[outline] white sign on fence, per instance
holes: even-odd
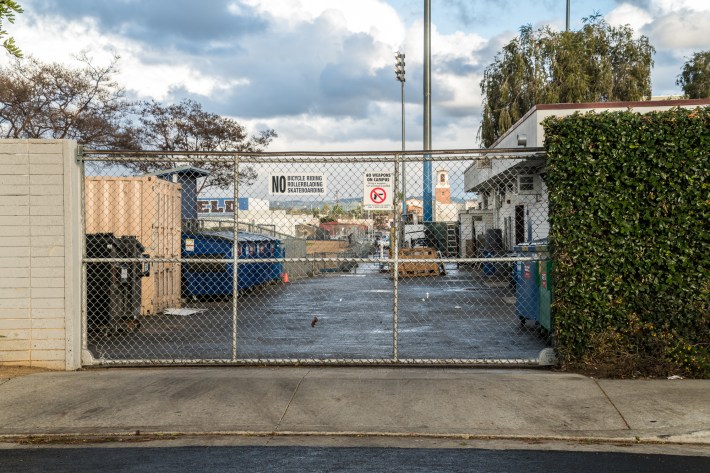
[[[393,202],[393,189],[394,173],[390,172],[364,172],[364,193],[363,210],[392,210]]]
[[[270,174],[269,179],[269,195],[323,195],[327,193],[326,184],[326,179],[324,174]]]

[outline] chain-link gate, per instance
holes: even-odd
[[[88,364],[538,364],[541,351],[550,345],[548,258],[547,253],[547,192],[544,180],[544,152],[540,149],[389,153],[234,154],[82,151],[84,238],[83,254],[84,346]]]

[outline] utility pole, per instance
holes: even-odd
[[[567,0],[566,3],[566,31],[569,32],[570,30],[570,0]]]
[[[423,147],[425,151],[433,149],[431,147],[431,0],[424,0],[424,88],[423,86],[424,106]],[[430,154],[425,154],[423,166],[423,222],[432,222],[432,166]]]

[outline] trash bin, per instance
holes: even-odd
[[[551,331],[551,312],[552,290],[552,280],[551,276],[552,270],[552,261],[548,260],[540,260],[539,265],[539,324],[549,332]]]
[[[488,229],[485,234],[485,238],[483,243],[482,258],[492,258],[502,256],[504,249],[502,235],[502,231],[499,229]],[[485,262],[482,267],[484,275],[492,276],[496,274],[500,268],[501,264],[494,262]]]
[[[148,275],[147,266],[140,260],[144,258],[144,246],[134,237],[127,236],[119,238],[110,233],[86,234],[86,258],[131,258],[137,260],[129,262],[99,262],[87,264],[87,329],[92,332],[102,331],[108,333],[119,331],[132,331],[138,329],[140,325],[139,319],[141,306],[141,278]]]
[[[529,320],[538,323],[540,322],[540,282],[539,267],[541,260],[547,258],[547,247],[546,243],[524,243],[514,247],[514,251],[520,256],[533,258],[533,261],[516,261],[515,266],[514,273],[516,285],[516,315],[523,326]]]

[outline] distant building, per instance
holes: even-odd
[[[296,237],[309,240],[330,240],[330,233],[326,230],[315,225],[307,224],[296,224]]]
[[[280,235],[296,236],[298,225],[317,225],[320,221],[310,215],[289,213],[285,210],[278,209],[270,210],[270,201],[249,197],[239,197],[237,207],[240,229],[251,232],[272,235]],[[235,207],[233,197],[213,197],[198,197],[196,201],[197,215],[202,226],[206,228],[220,228],[233,225]]]
[[[449,180],[449,174],[447,170],[440,168],[437,172],[434,191],[433,220],[437,222],[453,222],[457,221],[458,213],[464,209],[464,204],[451,202],[451,188]],[[406,199],[407,214],[417,216],[414,218],[410,218],[411,223],[418,222],[422,222],[423,212],[423,199],[415,198]]]
[[[475,197],[465,201],[464,206],[464,210],[474,209],[478,209],[479,207],[479,202],[478,197]]]
[[[407,214],[412,215],[417,215],[417,222],[421,222],[423,214],[423,205],[422,200],[414,198],[406,199],[406,204]]]
[[[368,231],[368,227],[366,224],[358,223],[330,222],[326,222],[324,223],[320,223],[319,227],[330,235],[330,239],[348,239],[361,240],[365,238]]]
[[[443,169],[437,170],[437,174],[435,190],[436,200],[437,204],[442,204],[446,205],[451,203],[451,198],[449,178],[448,171]]]
[[[435,189],[434,222],[456,222],[460,211],[464,208],[463,204],[455,203],[451,203],[451,188],[449,180],[449,174],[447,170],[438,168],[437,173]]]

